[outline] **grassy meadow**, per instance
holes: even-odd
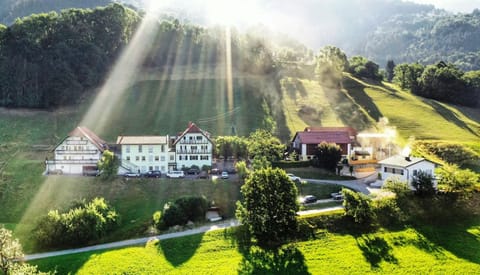
[[[352,229],[346,229],[341,232],[332,232],[319,229],[315,231],[315,236],[307,240],[300,240],[275,250],[265,250],[240,243],[232,229],[215,231],[174,239],[150,242],[144,246],[130,247],[112,250],[91,252],[65,256],[55,257],[29,262],[39,266],[40,270],[55,270],[60,274],[118,274],[122,273],[139,274],[185,274],[194,270],[196,274],[313,274],[474,274],[480,273],[480,222],[451,224],[441,228],[433,226],[411,227],[394,230],[382,229],[372,232],[363,232]]]

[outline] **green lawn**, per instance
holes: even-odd
[[[233,126],[237,135],[247,135],[262,126],[266,114],[262,107],[263,98],[273,91],[269,91],[262,86],[269,82],[268,78],[252,79],[246,78],[244,79],[234,79],[233,84],[233,94],[229,97],[226,90],[227,85],[225,79],[200,79],[178,80],[166,80],[162,81],[156,80],[138,82],[125,92],[125,98],[121,98],[109,121],[109,125],[116,125],[107,129],[96,129],[96,125],[87,125],[101,134],[108,140],[115,140],[118,135],[173,135],[184,130],[189,121],[193,121],[201,128],[215,135],[231,135]]]
[[[287,125],[292,133],[303,130],[307,126],[334,126],[345,125],[354,127],[358,130],[365,130],[373,127],[380,117],[388,117],[391,126],[395,126],[399,133],[401,139],[406,140],[413,135],[417,139],[449,140],[457,142],[471,142],[480,140],[480,110],[471,108],[459,107],[420,97],[399,89],[395,85],[379,83],[370,84],[345,73],[343,87],[341,91],[320,85],[316,80],[289,78],[282,79],[282,85],[283,99],[282,104]]]
[[[341,234],[317,229],[314,239],[299,241],[283,247],[277,251],[267,251],[254,247],[249,249],[238,245],[231,230],[210,232],[182,238],[151,242],[143,247],[134,247],[56,257],[30,262],[39,266],[41,270],[56,270],[60,274],[116,274],[123,273],[146,274],[182,274],[194,272],[196,274],[231,274],[239,272],[258,274],[398,274],[478,274],[480,269],[480,226],[478,222],[471,224],[460,224],[446,226],[440,229],[433,226],[413,227],[392,231],[381,229],[375,232],[364,233],[347,229]]]

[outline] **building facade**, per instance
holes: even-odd
[[[410,184],[415,176],[421,171],[435,178],[434,170],[435,168],[435,164],[423,158],[413,157],[409,156],[407,157],[399,155],[396,155],[389,158],[383,160],[378,163],[381,165],[381,171],[380,171],[383,182],[389,178],[394,177],[402,181],[408,182]]]
[[[356,138],[356,131],[350,127],[307,127],[304,131],[298,132],[295,135],[292,141],[292,149],[298,153],[300,160],[307,160],[312,159],[315,155],[318,145],[323,142],[334,143],[340,147],[342,151],[342,155],[346,157],[350,155]]]
[[[169,140],[168,136],[119,136],[116,143],[120,148],[120,156],[121,164],[119,170],[119,174],[122,174],[126,172],[146,173],[148,171],[160,171],[165,174],[169,169],[170,156],[169,151]]]
[[[188,168],[194,165],[202,168],[204,165],[212,167],[212,163],[213,143],[210,138],[210,134],[208,132],[204,131],[194,124],[190,122],[186,130],[177,137],[173,144],[174,149],[175,147],[176,167],[177,169]]]
[[[104,150],[108,149],[107,143],[100,138],[86,127],[77,127],[72,131],[55,147],[53,160],[46,160],[46,173],[79,175],[96,174],[98,162],[101,158]]]

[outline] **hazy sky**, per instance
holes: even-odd
[[[425,4],[432,4],[436,6],[437,8],[441,8],[449,11],[458,12],[465,12],[469,13],[471,12],[476,8],[480,9],[480,0],[408,0],[410,1]]]

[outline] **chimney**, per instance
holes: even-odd
[[[406,161],[410,162],[411,160],[410,155],[407,155],[405,158]]]

